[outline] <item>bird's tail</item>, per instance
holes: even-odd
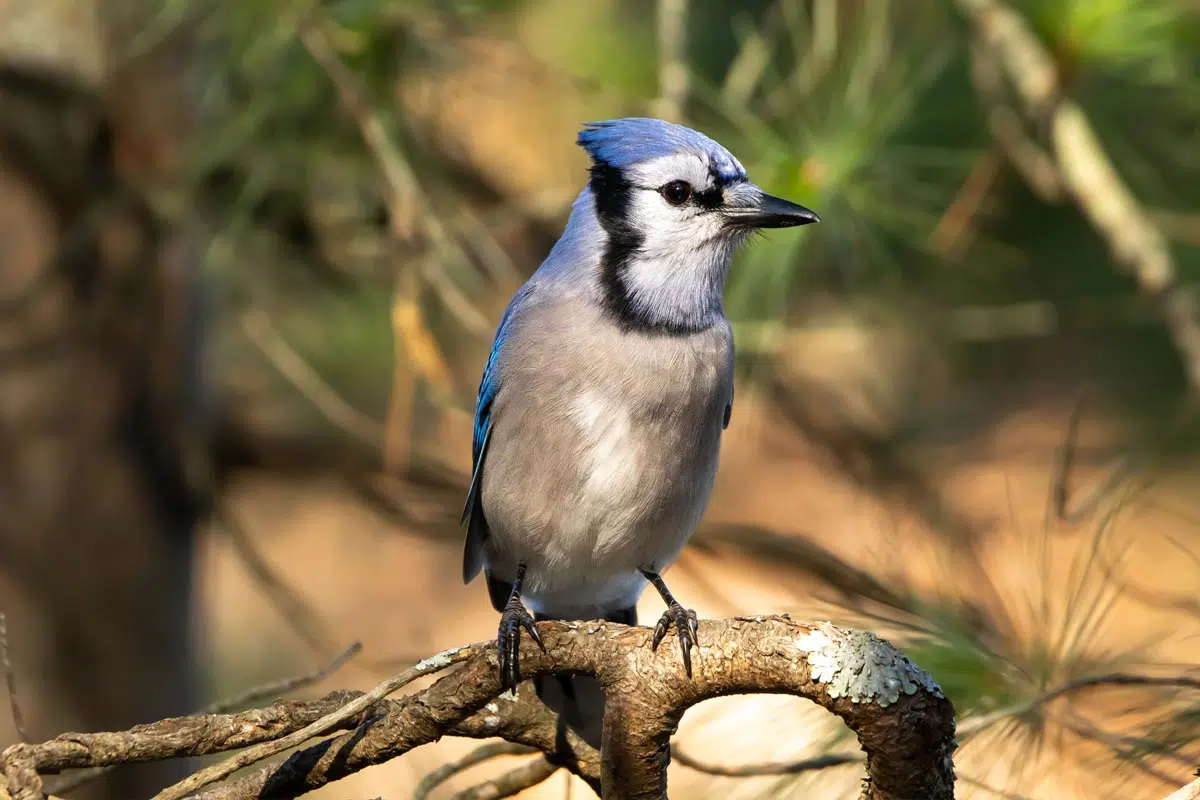
[[[553,711],[559,715],[560,729],[564,726],[574,731],[585,741],[599,750],[601,743],[604,708],[604,692],[594,677],[579,675],[554,675],[535,678],[534,683],[538,697]]]
[[[598,750],[601,743],[605,699],[603,689],[594,677],[582,675],[554,675],[535,678],[534,685],[539,699],[559,715],[560,723],[573,730],[585,741]],[[633,626],[637,623],[636,607],[605,614],[604,620]],[[559,619],[551,615],[536,614],[536,620]]]

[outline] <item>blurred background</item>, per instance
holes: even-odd
[[[459,515],[467,486],[474,393],[502,307],[552,245],[588,173],[574,138],[582,122],[625,115],[655,115],[696,126],[732,149],[762,187],[817,210],[822,225],[758,239],[738,257],[726,296],[738,343],[738,398],[709,515],[669,576],[674,593],[706,617],[784,612],[868,628],[890,638],[940,681],[970,731],[955,757],[962,798],[1160,798],[1190,780],[1199,760],[1200,676],[1200,480],[1193,401],[1200,390],[1200,321],[1190,295],[1200,272],[1200,11],[1196,0],[478,0],[198,3],[185,0],[0,0],[0,599],[26,735],[40,741],[65,730],[116,729],[200,708],[252,685],[313,670],[355,640],[365,652],[301,696],[370,686],[408,661],[496,633],[483,585],[461,586]],[[857,797],[860,765],[749,777],[713,776],[720,769],[854,751],[841,723],[797,699],[764,696],[709,701],[686,714],[676,743],[693,766],[671,765],[673,797]],[[314,793],[313,797],[411,798],[422,777],[476,745],[448,739]],[[130,768],[61,795],[119,800],[149,796],[192,764]],[[521,762],[508,756],[455,777],[428,795],[443,799]],[[560,772],[525,797],[589,796]],[[1079,682],[1116,673],[1154,676],[1155,685],[1077,687]],[[20,735],[0,713],[0,745]],[[655,619],[661,604],[650,592],[640,616]]]

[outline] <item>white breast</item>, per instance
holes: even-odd
[[[629,411],[624,404],[608,397],[596,390],[585,390],[576,396],[569,408],[568,416],[579,432],[583,448],[581,470],[583,474],[582,497],[586,505],[592,506],[597,502],[606,507],[619,509],[623,500],[635,492],[638,484],[638,448]]]

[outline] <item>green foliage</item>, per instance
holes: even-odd
[[[915,636],[905,644],[904,651],[918,665],[932,675],[954,705],[956,711],[963,719],[975,713],[983,713],[1015,705],[1028,694],[1021,688],[1025,681],[1018,668],[984,646],[976,633],[964,628],[961,620],[950,617],[942,620],[926,620],[932,624],[929,632]]]

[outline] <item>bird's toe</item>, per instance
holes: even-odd
[[[655,627],[651,644],[652,650],[656,650],[671,628],[675,629],[679,638],[682,658],[687,676],[692,677],[692,667],[691,654],[693,647],[698,647],[698,618],[696,612],[690,609],[686,609],[677,603],[673,603],[662,616]]]
[[[497,646],[501,690],[515,690],[521,679],[519,658],[521,633],[524,629],[533,641],[545,652],[545,647],[532,616],[525,608],[518,598],[514,597],[507,604],[501,616],[498,633]]]
[[[655,626],[651,645],[652,651],[656,651],[668,632],[671,622],[671,616],[670,611],[664,613]]]

